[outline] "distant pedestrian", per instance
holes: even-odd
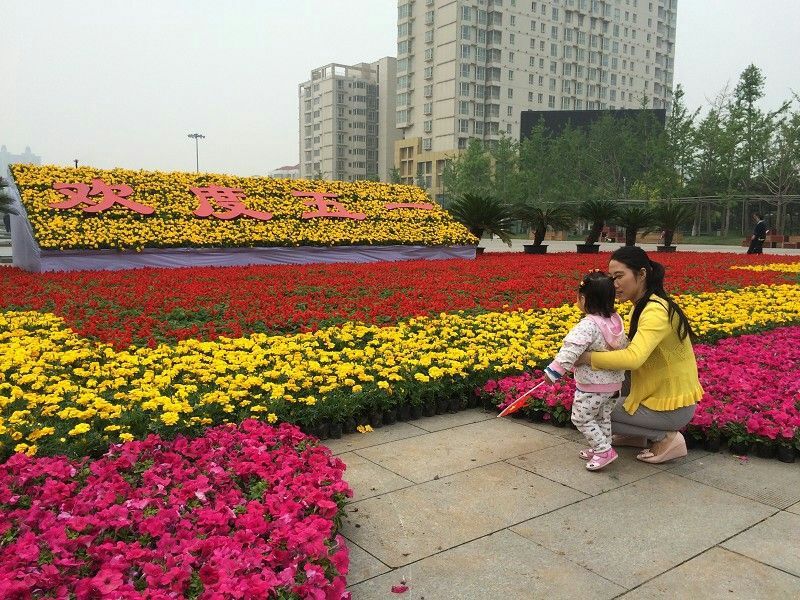
[[[763,254],[763,245],[766,240],[766,236],[768,231],[762,212],[754,212],[752,215],[752,219],[755,224],[747,254]]]

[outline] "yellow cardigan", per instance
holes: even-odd
[[[591,365],[593,369],[622,370],[631,370],[631,391],[624,404],[625,411],[633,415],[641,404],[654,411],[668,411],[695,404],[704,394],[699,381],[696,360],[689,337],[681,341],[677,333],[677,316],[670,324],[666,301],[653,295],[641,313],[636,334],[628,347],[622,350],[592,353]]]

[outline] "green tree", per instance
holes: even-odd
[[[399,184],[402,182],[399,169],[395,167],[390,170],[389,175],[389,183],[395,184]]]
[[[625,228],[625,246],[632,246],[636,244],[636,238],[639,231],[647,232],[651,230],[655,224],[655,218],[653,212],[647,205],[641,204],[627,204],[620,207],[612,221],[616,224]]]
[[[679,83],[674,90],[671,112],[665,126],[665,160],[666,176],[662,186],[663,196],[676,197],[684,195],[688,182],[694,178],[697,164],[697,146],[695,122],[699,114],[700,108],[690,112],[684,102],[685,92]]]
[[[14,200],[10,193],[10,183],[4,178],[0,176],[0,214],[18,214],[16,210],[13,207]]]
[[[490,195],[492,191],[492,171],[491,158],[480,140],[471,139],[466,150],[448,160],[443,170],[442,179],[446,198],[446,202],[450,203],[466,194],[471,194],[481,196]]]
[[[511,246],[510,229],[512,222],[512,213],[510,207],[505,203],[493,196],[467,193],[455,199],[450,205],[448,210],[456,220],[466,226],[472,234],[480,240],[484,233],[496,235],[502,239],[505,243]]]

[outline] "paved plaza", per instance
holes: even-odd
[[[498,419],[494,414],[474,409],[397,424],[324,442],[348,465],[345,477],[355,491],[342,529],[351,550],[350,588],[354,599],[411,598],[416,600],[572,598],[706,598],[777,599],[800,598],[800,465],[691,449],[688,457],[670,464],[652,465],[635,460],[635,449],[621,447],[619,459],[602,472],[588,472],[577,455],[583,438],[576,430],[516,419]],[[410,589],[402,594],[392,593],[392,587],[404,584]]]

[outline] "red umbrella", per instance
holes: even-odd
[[[528,396],[545,382],[544,379],[537,384],[511,403],[502,411],[498,414],[498,418],[517,412],[525,406]]]

